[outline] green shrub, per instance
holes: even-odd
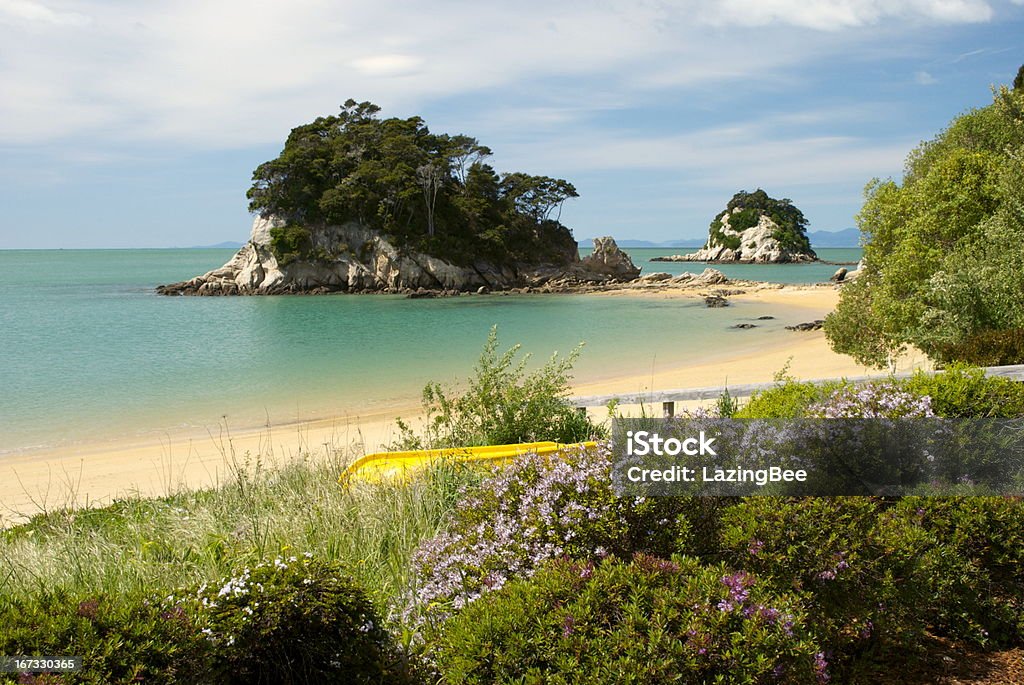
[[[1024,583],[1024,502],[1020,497],[908,497],[900,500],[897,507],[901,517],[928,532],[940,547],[942,561],[954,572],[936,573],[934,577],[936,587],[933,599],[928,604],[929,622],[940,630],[979,643],[1010,644],[1024,640],[1024,596],[1020,593]]]
[[[770,389],[756,392],[744,406],[735,412],[735,418],[762,418],[766,419],[803,417],[810,406],[821,402],[840,389],[852,387],[852,385],[844,382],[832,382],[820,384],[788,380]]]
[[[830,647],[846,657],[876,640],[909,643],[920,637],[926,626],[918,617],[930,598],[930,580],[924,570],[934,566],[932,537],[924,531],[883,512],[881,504],[869,498],[855,497],[782,499],[751,497],[726,512],[722,539],[730,564],[753,572],[777,590],[807,593],[816,626]]]
[[[270,229],[271,243],[271,249],[276,259],[281,266],[285,266],[297,260],[304,259],[309,256],[313,247],[311,233],[309,229],[303,226],[292,224],[282,226],[275,226]]]
[[[316,683],[332,681],[351,683],[391,683],[406,682],[408,675],[368,597],[343,571],[339,565],[315,561],[305,555],[301,558],[291,557],[248,568],[214,586],[202,585],[195,594],[200,628],[210,644],[213,683]]]
[[[755,208],[746,208],[736,212],[729,214],[729,226],[734,232],[741,233],[757,225],[760,220],[761,212]]]
[[[943,372],[934,375],[920,372],[900,383],[906,390],[930,397],[933,410],[937,415],[947,417],[978,417],[1011,418],[1024,416],[1024,384],[1004,378],[986,376],[983,370],[963,365],[954,365]]]
[[[513,582],[481,599],[450,620],[427,643],[446,683],[550,683],[567,684],[717,682],[742,683],[810,683],[827,681],[827,662],[808,628],[800,602],[789,595],[775,592],[750,573],[732,573],[722,565],[702,566],[695,560],[677,556],[670,561],[638,554],[629,564],[610,558],[597,565],[560,559],[549,564],[531,579]]]
[[[103,595],[94,596],[74,595],[64,591],[39,591],[30,597],[8,596],[0,601],[0,654],[34,656],[82,656],[82,670],[76,673],[49,677],[49,682],[106,685],[142,682],[195,683],[194,670],[204,664],[208,650],[194,623],[195,616],[180,605],[167,606],[158,601],[134,600]]]
[[[423,390],[423,405],[427,420],[424,436],[416,435],[405,423],[398,421],[402,436],[393,447],[411,449],[508,444],[549,440],[572,443],[600,436],[604,432],[568,402],[571,369],[580,351],[579,346],[563,360],[554,355],[544,366],[532,373],[525,372],[529,356],[515,360],[520,348],[517,344],[502,354],[498,353],[497,330],[495,326],[490,332],[468,387],[460,396],[437,383],[429,383]]]

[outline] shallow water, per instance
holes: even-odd
[[[0,453],[103,439],[117,439],[184,427],[215,426],[225,415],[232,426],[243,427],[366,411],[416,401],[427,380],[451,381],[468,376],[491,327],[497,324],[503,345],[520,343],[540,361],[556,351],[565,354],[582,340],[587,344],[576,368],[577,378],[587,380],[644,374],[749,347],[752,338],[766,340],[786,334],[781,327],[799,320],[799,313],[775,312],[768,305],[740,303],[723,310],[706,309],[700,302],[586,295],[471,296],[423,301],[384,295],[205,298],[156,296],[153,286],[188,278],[225,263],[233,250],[96,250],[0,251]],[[802,283],[813,274],[807,265],[755,266],[718,266],[730,276]],[[648,257],[673,250],[629,250],[645,271],[703,270],[702,264],[647,263]],[[780,316],[752,331],[729,330],[730,325],[768,313]],[[828,277],[837,267],[817,268]]]

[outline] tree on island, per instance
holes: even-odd
[[[292,130],[279,157],[260,165],[253,174],[253,184],[248,193],[250,211],[283,219],[288,225],[274,229],[275,251],[304,258],[316,258],[303,252],[311,229],[354,222],[381,232],[401,248],[409,248],[462,264],[481,257],[497,262],[565,262],[575,253],[575,243],[568,229],[559,223],[560,209],[565,200],[579,196],[569,181],[515,172],[499,175],[486,161],[492,151],[468,135],[433,134],[420,117],[380,119],[378,105],[349,99],[337,115],[322,117]]]
[[[848,354],[864,364],[883,367],[910,344],[917,347],[934,359],[989,365],[1024,362],[1024,88],[995,88],[993,104],[958,116],[935,139],[921,144],[908,155],[902,184],[874,179],[865,188],[866,201],[857,219],[865,244],[863,274],[844,287],[836,310],[825,319],[825,331],[835,351]],[[1023,67],[1017,79],[1024,79]]]

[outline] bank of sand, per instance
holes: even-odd
[[[394,417],[415,417],[420,406],[412,401],[372,413],[284,425],[237,428],[221,427],[215,431],[170,433],[128,441],[90,444],[4,456],[0,463],[0,527],[10,525],[40,511],[66,507],[104,504],[117,497],[163,495],[183,489],[208,487],[230,480],[234,466],[259,457],[268,466],[302,458],[318,459],[340,451],[354,458],[377,449],[398,437]],[[583,396],[768,382],[784,367],[791,377],[810,379],[872,374],[849,358],[832,352],[821,330],[774,337],[769,341],[753,334],[745,351],[721,354],[710,351],[693,352],[692,361],[655,368],[652,373],[601,380],[581,379],[574,387],[574,393]],[[809,320],[823,317],[834,307],[838,292],[831,288],[788,287],[756,289],[733,299],[754,300],[797,310]],[[628,291],[620,294],[656,297],[694,297],[695,293],[679,290]],[[902,359],[899,371],[925,365],[924,358],[918,355]],[[597,407],[589,409],[595,419],[608,418],[605,408]],[[639,406],[621,407],[625,414],[639,412]],[[606,296],[618,296],[621,291],[611,291]]]

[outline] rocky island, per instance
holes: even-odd
[[[610,238],[596,239],[593,254],[581,260],[571,232],[559,222],[563,201],[578,196],[572,184],[564,180],[515,172],[499,175],[486,161],[492,151],[467,135],[432,134],[420,117],[380,119],[376,105],[348,100],[339,113],[293,129],[279,157],[257,167],[248,196],[255,219],[249,240],[224,266],[183,282],[159,286],[156,291],[165,295],[248,295],[343,292],[463,292],[542,287],[570,288],[575,284],[611,283],[634,280],[641,272]]]
[[[741,191],[735,194],[724,209],[711,222],[708,240],[703,248],[695,253],[652,258],[652,261],[678,261],[764,263],[810,262],[818,260],[806,235],[807,222],[801,211],[787,199],[778,200],[770,197],[764,190],[758,189],[752,193]]]

